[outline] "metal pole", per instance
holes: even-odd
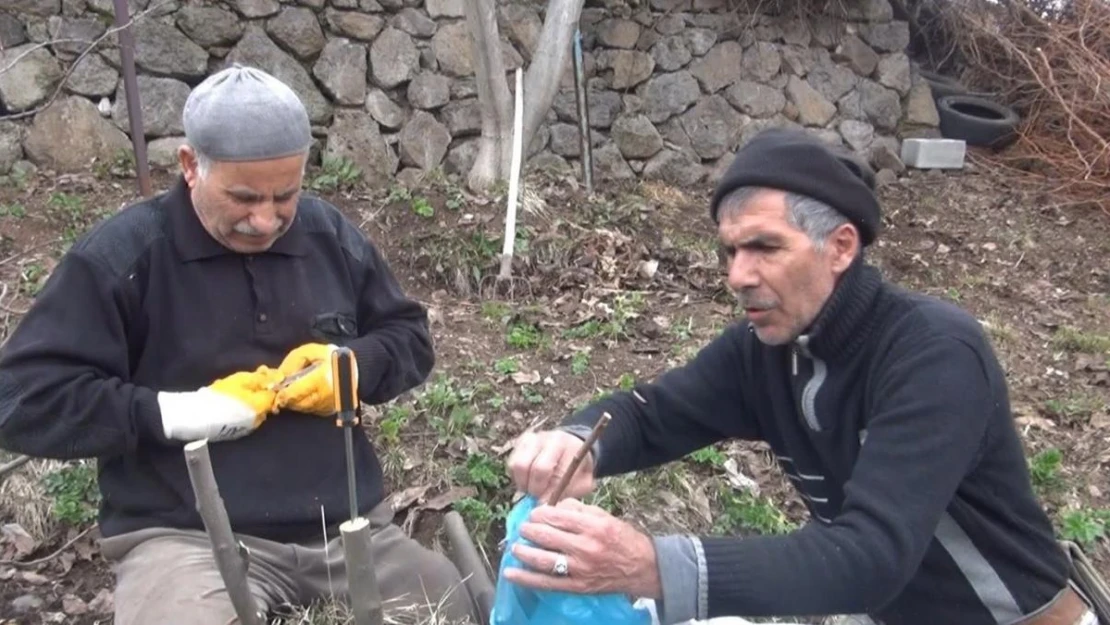
[[[593,193],[592,166],[592,151],[590,137],[588,106],[586,83],[582,53],[580,30],[576,30],[574,40],[574,55],[573,53],[577,109],[579,121],[582,173],[587,192]]]
[[[134,57],[134,39],[132,28],[128,24],[131,18],[126,0],[113,0],[115,26],[120,29],[117,33],[119,40],[125,91],[133,148],[136,160],[136,168],[140,194],[144,197],[148,197],[152,194],[148,159],[140,105]]]

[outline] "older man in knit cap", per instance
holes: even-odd
[[[209,77],[192,92],[183,110],[187,142],[179,151],[182,176],[168,192],[125,208],[75,243],[57,266],[33,306],[0,353],[0,446],[37,457],[98,459],[102,504],[99,521],[103,553],[117,571],[115,623],[126,625],[216,625],[236,619],[197,511],[183,455],[184,444],[207,437],[215,473],[232,527],[250,552],[249,582],[262,606],[301,605],[347,589],[338,525],[349,517],[343,432],[334,423],[332,387],[325,366],[277,391],[274,384],[345,346],[356,354],[358,395],[365,403],[383,403],[424,381],[434,363],[425,308],[405,295],[377,248],[331,204],[300,193],[311,138],[308,115],[291,88],[256,68],[232,66]],[[392,521],[376,453],[366,436],[356,436],[357,502],[374,527],[374,558],[383,598],[402,604],[432,605],[442,615],[459,620],[473,616],[472,602],[451,562],[408,538]]]
[[[790,534],[758,537],[673,535],[648,537],[622,521],[574,499],[536,509],[520,533],[535,546],[515,546],[525,568],[507,571],[506,578],[531,587],[586,592],[623,592],[656,599],[664,624],[711,617],[860,614],[885,625],[1089,624],[1095,617],[1069,584],[1067,563],[1031,487],[1022,448],[1010,411],[1004,374],[977,320],[951,303],[891,286],[863,256],[880,231],[880,210],[867,168],[800,131],[767,130],[740,150],[712,197],[711,214],[727,258],[727,283],[747,315],[703,348],[691,362],[577,411],[557,430],[523,435],[508,460],[516,486],[541,498],[550,492],[604,411],[613,418],[566,491],[574,498],[590,492],[596,478],[652,468],[728,438],[766,442],[811,515],[812,522]]]

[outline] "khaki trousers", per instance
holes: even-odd
[[[151,528],[103,539],[100,548],[116,574],[114,625],[231,625],[239,622],[214,559],[210,540],[203,531]],[[368,515],[373,529],[373,555],[386,616],[392,608],[414,606],[446,616],[451,623],[477,623],[473,603],[454,564],[443,555],[423,547],[393,524],[390,506],[386,500]],[[249,550],[248,582],[257,601],[269,611],[280,605],[303,606],[332,595],[345,602],[348,587],[341,537],[309,544],[285,544],[244,535],[236,535]]]

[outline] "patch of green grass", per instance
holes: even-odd
[[[1106,404],[1097,394],[1076,392],[1062,398],[1053,398],[1045,402],[1045,410],[1051,415],[1064,422],[1079,423],[1087,422],[1093,414],[1106,408]]]
[[[645,305],[643,295],[637,292],[619,294],[615,297],[609,313],[605,319],[591,319],[567,329],[563,333],[564,338],[573,339],[588,339],[599,338],[611,340],[619,340],[630,337],[631,331],[630,322],[639,316]]]
[[[763,535],[788,533],[796,529],[796,524],[789,520],[773,500],[765,496],[754,494],[748,491],[737,491],[726,483],[719,488],[717,497],[720,512],[714,524],[714,531],[723,534],[734,534],[746,531]]]
[[[475,421],[478,415],[475,408],[481,401],[481,395],[489,390],[483,386],[466,387],[453,378],[441,373],[417,395],[416,407],[424,413],[442,443],[465,435],[471,432]]]
[[[1110,355],[1110,336],[1081,331],[1075,328],[1065,326],[1058,329],[1052,339],[1052,343],[1055,348],[1067,351]]]
[[[51,509],[55,518],[62,522],[75,527],[83,526],[96,520],[100,499],[95,466],[81,462],[64,466],[58,470],[43,476],[43,485],[47,496],[51,498]]]
[[[481,304],[481,316],[488,321],[498,323],[504,323],[508,320],[512,313],[511,309],[506,303],[495,301],[486,301]]]

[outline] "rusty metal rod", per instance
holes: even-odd
[[[581,163],[584,183],[588,193],[593,193],[592,158],[586,79],[584,72],[584,65],[582,53],[581,32],[576,29],[574,39],[574,51],[573,56],[577,111],[579,120]]]
[[[129,24],[130,14],[127,0],[113,0],[115,25],[119,28],[118,33],[121,61],[132,143],[136,161],[136,169],[140,194],[144,197],[149,197],[152,193],[146,142],[143,127],[134,57],[134,37],[132,28]]]

